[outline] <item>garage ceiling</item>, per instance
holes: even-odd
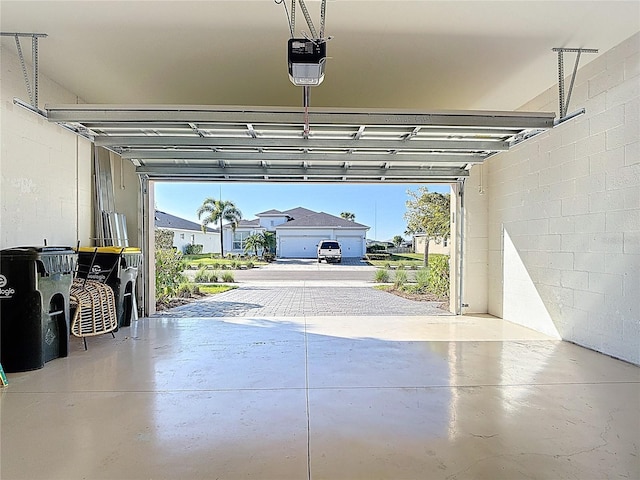
[[[81,106],[47,106],[48,118],[87,131],[101,145],[133,161],[140,173],[155,178],[293,181],[451,181],[466,176],[469,166],[552,124],[553,114],[508,114],[517,108],[557,82],[557,59],[552,47],[598,48],[601,54],[640,30],[640,1],[542,1],[328,0],[327,9],[328,59],[324,84],[311,89],[310,134],[303,137],[302,89],[289,84],[285,53],[289,32],[284,9],[272,0],[144,1],[44,1],[2,0],[0,22],[3,32],[35,32],[49,34],[40,41],[40,72],[75,94]],[[307,0],[313,19],[319,19],[319,1]],[[2,38],[3,49],[17,50],[12,38]],[[47,85],[41,86],[41,104],[47,104]],[[582,65],[598,56],[584,55]],[[258,107],[230,107],[226,105],[254,105]]]
[[[553,47],[597,48],[602,54],[640,30],[640,2],[607,0],[577,1],[328,0],[326,33],[334,38],[329,43],[325,82],[311,93],[311,107],[437,110],[515,110],[557,82],[557,62]],[[42,32],[49,37],[40,41],[40,72],[80,97],[79,103],[137,104],[301,106],[302,92],[288,82],[286,45],[289,35],[284,9],[270,0],[145,1],[141,0],[1,0],[0,25],[3,32]],[[306,0],[317,26],[320,1]],[[1,41],[11,52],[17,51],[12,38]],[[598,55],[584,55],[580,64],[585,65]],[[45,87],[41,93],[42,105],[50,101]],[[298,34],[306,26],[298,11]],[[24,47],[27,58],[31,49]]]

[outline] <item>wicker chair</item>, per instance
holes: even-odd
[[[85,350],[87,350],[86,337],[110,333],[115,338],[113,332],[118,326],[114,294],[112,289],[107,285],[97,281],[75,278],[72,284],[70,292],[70,307],[74,313],[71,324],[71,333],[75,336],[83,338]]]

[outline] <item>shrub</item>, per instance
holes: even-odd
[[[429,279],[428,283],[430,292],[441,297],[448,297],[449,293],[450,278],[449,273],[449,257],[446,255],[434,255],[429,257]]]
[[[155,232],[155,245],[156,249],[167,249],[169,250],[173,248],[174,231],[169,230],[157,229],[153,232]]]
[[[425,291],[428,289],[430,276],[428,268],[420,268],[416,273],[416,280],[417,286],[419,291]]]
[[[377,269],[375,273],[375,282],[380,283],[388,283],[389,281],[389,273],[387,269]]]
[[[367,253],[365,257],[369,260],[389,260],[390,256],[390,254],[386,253]]]
[[[407,284],[402,287],[402,291],[406,293],[413,294],[421,294],[425,292],[419,288],[418,285],[414,284]]]
[[[398,269],[395,273],[394,284],[394,288],[398,289],[404,286],[407,282],[407,272],[403,269]]]
[[[248,269],[252,269],[254,267],[254,263],[250,260],[246,262],[246,268]]]
[[[214,270],[216,270],[220,268],[220,263],[215,261],[214,260],[211,265]]]
[[[222,282],[227,283],[231,283],[235,282],[234,276],[232,272],[230,271],[226,271],[222,273]]]
[[[210,277],[208,273],[204,267],[203,267],[199,269],[194,278],[194,281],[198,283],[208,283]]]
[[[189,244],[184,246],[184,253],[187,255],[197,255],[201,254],[203,249],[203,245],[199,244]]]
[[[177,296],[180,297],[184,298],[188,298],[191,296],[192,290],[192,286],[188,283],[181,283],[178,287],[177,292]]]
[[[184,280],[184,276],[182,273],[184,269],[184,264],[182,260],[182,254],[172,249],[159,249],[155,251],[156,276],[155,280],[156,288],[156,292],[161,295],[172,296],[178,287]]]

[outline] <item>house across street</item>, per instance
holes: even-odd
[[[223,228],[224,240],[225,245],[231,245],[230,253],[244,253],[244,242],[249,235],[266,231],[276,234],[276,257],[281,258],[316,258],[318,245],[323,239],[337,240],[341,245],[343,257],[362,257],[366,252],[366,234],[370,227],[332,215],[322,212],[317,212],[301,207],[281,211],[274,209],[259,213],[254,220],[241,220],[235,230],[228,225]]]

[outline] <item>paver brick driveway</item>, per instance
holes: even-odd
[[[438,308],[438,303],[414,301],[368,287],[292,286],[256,286],[249,285],[213,296],[162,312],[157,313],[154,317],[226,317],[230,316],[253,317],[272,317],[283,316],[287,317],[308,316],[372,316],[393,315],[402,316],[425,315],[449,315],[447,311]]]

